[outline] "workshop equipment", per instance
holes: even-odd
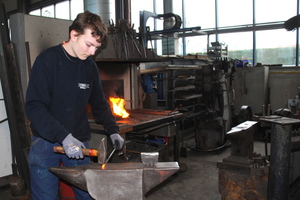
[[[285,20],[284,27],[287,31],[292,31],[296,29],[298,27],[300,27],[300,16],[299,14],[290,18],[286,21]]]
[[[221,194],[223,200],[255,199],[267,200],[268,174],[268,168],[267,163],[265,158],[260,155],[253,152],[254,140],[254,133],[258,122],[252,121],[246,121],[233,128],[226,134],[231,143],[231,155],[226,158],[224,158],[222,162],[218,162],[217,165],[219,169],[219,190]]]
[[[114,149],[110,155],[108,159],[106,159],[107,155],[107,152],[105,144],[105,138],[103,138],[100,142],[98,149],[99,150],[94,149],[90,149],[84,148],[82,149],[83,155],[88,156],[97,156],[99,165],[100,164],[105,164],[109,159],[112,155],[116,149],[115,147]],[[54,146],[53,151],[57,153],[60,153],[65,154],[64,148],[61,146]]]
[[[12,165],[13,173],[13,175],[9,178],[10,186],[10,191],[11,191],[10,195],[10,199],[13,200],[28,200],[31,198],[30,191],[26,189],[25,181],[24,181],[20,175],[18,175],[17,170],[17,166],[14,162]]]
[[[197,118],[197,122],[198,122],[195,136],[196,146],[196,150],[205,151],[217,150],[225,146],[227,141],[225,135],[227,131],[229,131],[232,126],[232,97],[230,96],[233,77],[235,70],[235,65],[234,61],[225,59],[223,60],[215,60],[212,64],[208,64],[202,65],[202,70],[196,72],[195,79],[195,84],[198,91],[202,94],[201,103],[203,104],[202,108],[202,112]]]
[[[119,127],[119,134],[126,134],[126,140],[128,143],[124,146],[130,145],[130,141],[135,141],[138,139],[142,141],[146,140],[148,136],[154,136],[166,138],[170,138],[168,145],[171,152],[172,150],[173,156],[175,161],[179,161],[179,142],[178,138],[180,134],[179,128],[183,115],[182,113],[165,110],[141,109],[128,109],[130,116],[129,118],[118,119],[117,123]],[[93,133],[98,134],[105,134],[105,130],[103,126],[99,124],[94,123],[91,120],[90,126]],[[163,155],[160,155],[160,158],[164,157],[167,158],[163,152]],[[162,161],[169,161],[167,160],[159,160]],[[135,149],[130,148],[131,151]]]
[[[298,115],[300,110],[300,87],[298,87],[298,90],[297,94],[296,94],[294,99],[288,99],[288,108],[294,115]],[[291,116],[287,116],[285,117],[289,117]],[[284,116],[282,115],[281,115],[279,116]],[[292,118],[294,118],[293,116]]]
[[[253,121],[246,121],[233,128],[228,132],[227,131],[227,136],[231,143],[231,155],[228,157],[223,159],[224,162],[232,162],[236,164],[241,165],[249,166],[253,160],[254,133],[257,122]]]
[[[25,182],[20,176],[13,176],[9,178],[10,184],[10,188],[11,192],[10,197],[11,200],[29,200],[31,197],[29,190],[26,189]]]
[[[289,199],[289,171],[290,165],[291,151],[292,125],[300,123],[300,120],[291,118],[277,116],[275,115],[268,116],[262,117],[259,120],[263,123],[271,124],[271,146],[270,161],[268,193],[268,199]]]
[[[178,162],[158,162],[152,166],[147,166],[142,163],[108,163],[104,166],[96,163],[81,166],[65,167],[52,167],[48,169],[60,178],[88,192],[95,200],[106,199],[114,200],[141,199],[145,199],[144,195],[153,188],[164,181],[179,170]]]

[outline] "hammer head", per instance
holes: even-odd
[[[105,143],[105,138],[103,138],[100,142],[98,149],[97,155],[98,157],[98,163],[101,164],[105,164],[107,155],[107,151]]]

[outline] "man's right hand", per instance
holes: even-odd
[[[80,141],[73,137],[71,133],[62,141],[63,147],[67,156],[70,158],[82,159],[84,157],[83,155],[82,148],[85,148],[84,144]]]
[[[110,136],[113,146],[113,148],[116,148],[118,150],[122,149],[124,144],[124,139],[117,133],[115,133],[111,135]]]

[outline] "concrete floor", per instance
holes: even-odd
[[[201,152],[192,150],[188,148],[187,154],[187,158],[180,157],[180,165],[186,165],[187,169],[181,171],[167,180],[156,188],[155,188],[146,195],[146,200],[190,200],[221,200],[221,196],[218,189],[218,173],[217,162],[221,162],[225,158],[229,156],[231,151],[230,147],[226,147],[220,150],[208,152]],[[264,142],[255,142],[254,147],[254,152],[260,153],[264,154]],[[189,141],[187,144],[191,147],[193,146],[193,141]]]
[[[221,196],[218,190],[218,173],[217,162],[222,161],[222,159],[230,155],[230,147],[219,150],[210,152],[201,152],[192,150],[189,148],[187,148],[187,157],[180,157],[180,163],[181,169],[180,171],[152,190],[146,195],[146,200],[200,200],[221,200]],[[6,187],[7,188],[0,188],[0,200],[10,200],[10,189]],[[260,153],[264,154],[264,142],[255,142],[254,147],[254,152]],[[194,140],[190,140],[187,144],[189,147],[193,147]]]

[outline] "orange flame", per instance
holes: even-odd
[[[106,169],[106,164],[102,164],[101,169],[104,170]]]
[[[120,98],[117,98],[111,97],[109,98],[111,103],[112,103],[113,109],[114,114],[123,118],[128,118],[129,116],[129,114],[124,107],[126,103],[124,99]]]

